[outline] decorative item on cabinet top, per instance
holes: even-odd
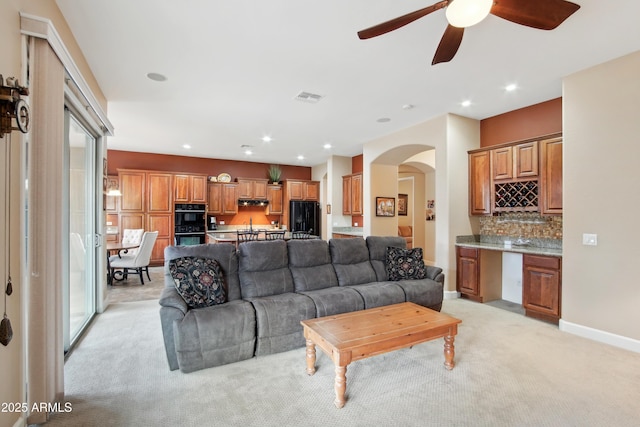
[[[231,182],[231,176],[227,173],[222,173],[217,176],[217,181],[220,182]]]
[[[208,182],[218,182],[218,177],[216,176],[208,176]]]

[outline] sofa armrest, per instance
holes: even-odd
[[[432,266],[426,266],[426,277],[433,280],[437,282],[444,283],[444,274],[442,273],[443,269],[438,267]]]
[[[185,301],[180,295],[175,288],[165,287],[163,290],[159,300],[159,304],[163,307],[175,308],[181,311],[185,316],[189,309]]]

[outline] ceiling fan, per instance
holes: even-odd
[[[432,5],[363,30],[358,32],[358,38],[367,39],[384,34],[402,27],[437,10],[446,8],[446,13],[448,25],[439,44],[431,65],[450,61],[455,55],[461,43],[465,27],[475,25],[484,19],[489,13],[512,22],[537,29],[550,30],[554,29],[580,8],[577,4],[563,0],[443,0]]]

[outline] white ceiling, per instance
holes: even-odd
[[[351,156],[360,154],[364,143],[448,112],[481,119],[561,96],[564,76],[640,49],[640,0],[575,0],[582,8],[555,30],[543,31],[522,26],[491,16],[467,30],[458,53],[451,62],[431,66],[431,61],[446,24],[444,10],[437,11],[396,31],[368,40],[358,40],[357,31],[430,5],[436,0],[269,0],[56,0],[108,101],[108,115],[116,134],[107,141],[110,149],[309,166],[320,164],[331,155]],[[293,99],[301,90],[325,96],[318,104],[304,103]],[[160,84],[145,77],[150,71],[168,76],[168,80]],[[506,84],[516,82],[520,88],[511,94],[503,91]],[[252,145],[254,154],[247,157],[241,145]],[[273,142],[262,143],[261,136],[271,135]],[[472,105],[465,108],[459,104],[468,98]],[[325,143],[333,144],[330,150],[322,149]],[[412,109],[402,109],[404,104],[414,105]],[[379,124],[379,117],[392,119]]]

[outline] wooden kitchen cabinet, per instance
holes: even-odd
[[[152,264],[159,265],[164,262],[164,249],[168,246],[172,245],[173,233],[173,214],[163,214],[155,213],[147,215],[147,225],[144,229],[151,231],[158,231],[158,235],[152,251],[150,262]]]
[[[235,215],[238,211],[238,183],[222,183],[208,183],[207,213],[214,215]]]
[[[562,138],[552,138],[540,141],[540,162],[541,166],[540,187],[540,212],[543,214],[563,214],[563,145]]]
[[[176,174],[174,177],[174,203],[207,203],[207,177],[203,175],[198,175]]]
[[[267,200],[267,189],[268,179],[262,179],[237,178],[238,187],[237,188],[238,195],[238,199],[259,200]]]
[[[492,211],[491,208],[491,194],[492,190],[491,175],[491,152],[487,150],[469,153],[469,215],[490,215]]]
[[[283,191],[281,185],[277,185],[269,184],[267,187],[267,198],[268,202],[267,211],[267,215],[283,215]]]
[[[479,302],[485,302],[500,299],[502,282],[501,271],[502,261],[501,252],[484,250],[476,248],[462,247],[456,246],[456,290],[461,293],[461,297],[470,299]]]
[[[362,192],[362,172],[354,174],[343,176],[343,197],[342,201],[343,211],[343,215],[362,215],[363,211]]]
[[[146,172],[140,171],[119,170],[119,187],[122,194],[120,204],[120,212],[144,212],[146,205]]]
[[[147,212],[169,213],[173,212],[172,181],[172,174],[168,173],[151,172],[147,174],[147,186],[148,201]]]
[[[491,149],[492,177],[494,181],[498,181],[518,179],[529,179],[538,177],[539,164],[538,161],[538,141],[532,141],[524,143]]]
[[[523,254],[523,305],[526,315],[558,324],[561,314],[561,258],[539,255]]]
[[[222,198],[222,215],[234,215],[238,213],[238,203],[237,188],[237,184],[233,183],[223,183],[222,186],[221,196]]]
[[[285,193],[287,200],[315,201],[319,201],[319,181],[290,180],[285,180]]]

